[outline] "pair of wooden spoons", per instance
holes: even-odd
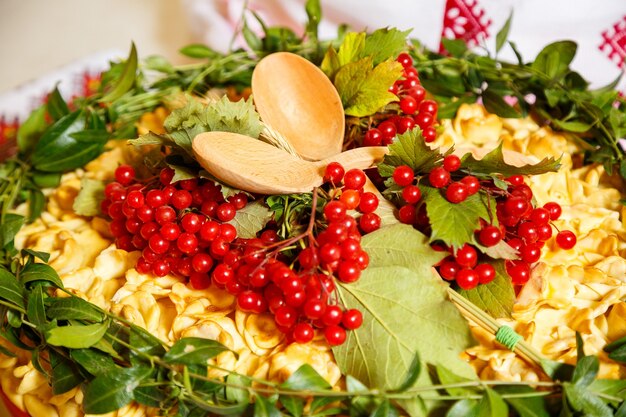
[[[290,53],[275,53],[261,60],[253,73],[252,86],[256,107],[265,123],[284,136],[303,159],[259,140],[247,136],[226,132],[210,132],[201,134],[194,138],[192,146],[197,160],[207,171],[222,181],[245,191],[264,194],[282,194],[307,192],[322,184],[324,170],[328,163],[335,161],[343,165],[346,170],[354,168],[365,169],[382,160],[387,151],[387,147],[367,147],[341,152],[345,126],[345,117],[340,97],[331,82],[321,70],[305,59]]]

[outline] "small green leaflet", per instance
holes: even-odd
[[[379,174],[384,178],[391,177],[395,168],[401,165],[407,165],[417,172],[425,173],[430,171],[442,160],[444,156],[451,152],[451,150],[444,154],[437,149],[432,149],[425,144],[421,130],[417,127],[411,130],[397,136],[394,141],[389,147],[389,154],[385,156],[383,162],[378,165]]]
[[[23,216],[13,213],[6,213],[0,226],[0,248],[7,246],[11,242],[13,242],[15,236],[24,224],[25,219]]]
[[[501,144],[478,161],[471,153],[465,154],[461,159],[461,169],[473,174],[484,174],[488,175],[497,173],[507,177],[513,175],[537,175],[549,172],[555,172],[561,167],[560,159],[555,159],[551,157],[547,157],[535,165],[529,164],[517,167],[506,163],[504,159],[502,144]]]
[[[52,328],[46,332],[46,340],[50,345],[57,346],[61,346],[73,349],[82,349],[91,347],[101,339],[107,331],[109,324],[107,321],[101,323],[89,325],[71,325]]]
[[[197,365],[206,366],[208,360],[229,349],[218,342],[214,340],[194,337],[179,339],[163,357],[164,361],[170,364]]]
[[[149,377],[153,370],[147,367],[138,367],[136,368],[119,368],[97,377],[85,386],[84,391],[84,402],[83,404],[84,412],[88,414],[103,414],[118,410],[133,400],[133,390],[145,379]]]
[[[510,278],[505,270],[504,261],[497,261],[491,264],[494,266],[496,273],[494,280],[487,284],[480,285],[472,290],[463,290],[459,289],[459,293],[480,308],[495,318],[507,318],[511,316],[512,309],[516,299],[515,292]]]
[[[397,96],[387,90],[392,84],[402,76],[402,64],[392,60],[384,61],[372,68],[373,62],[371,57],[367,57],[358,61],[347,64],[338,71],[335,77],[335,84],[343,103],[346,115],[360,117],[368,116],[376,112],[389,103],[397,100]]]
[[[104,181],[92,179],[85,177],[81,178],[81,187],[79,192],[74,201],[73,208],[77,215],[86,216],[95,216],[100,214],[100,204],[104,198],[104,190],[105,186]]]
[[[2,288],[2,292],[0,292],[0,298],[8,301],[23,309],[25,308],[24,297],[24,289],[15,276],[9,271],[4,268],[0,268],[0,288]]]
[[[273,213],[262,201],[258,200],[248,204],[244,207],[236,212],[235,217],[230,221],[228,223],[234,226],[237,231],[237,237],[248,239],[255,238],[258,232],[264,228],[267,223],[272,217]]]
[[[441,240],[447,245],[457,249],[465,244],[474,240],[474,233],[481,218],[489,222],[496,217],[495,209],[496,204],[492,197],[478,193],[468,197],[465,201],[456,204],[450,202],[442,195],[441,190],[429,186],[423,185],[419,187],[422,192],[422,199],[425,204],[432,230],[430,241]],[[492,200],[489,205],[491,214],[488,209],[487,198]]]

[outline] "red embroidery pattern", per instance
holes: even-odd
[[[607,54],[608,58],[614,62],[619,68],[623,68],[626,57],[626,14],[622,19],[613,25],[611,29],[603,32],[602,33],[603,42],[599,46],[600,50]]]
[[[488,29],[492,22],[485,14],[485,10],[478,5],[478,0],[447,0],[446,2],[442,32],[441,38],[457,39],[461,39],[465,41],[469,47],[476,46],[481,39],[489,37]],[[446,51],[440,44],[440,52]]]
[[[0,115],[0,162],[6,159],[15,154],[16,150],[16,139],[17,131],[19,124],[17,118],[11,121],[7,120],[4,116]]]

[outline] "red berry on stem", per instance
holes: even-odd
[[[342,180],[344,176],[345,171],[342,165],[336,162],[332,162],[327,165],[325,170],[324,179],[325,182],[329,182],[332,184],[338,185]]]
[[[432,186],[436,188],[442,188],[446,186],[450,181],[450,174],[447,170],[442,167],[435,167],[429,174],[429,181]]]
[[[399,209],[398,213],[398,217],[399,221],[405,224],[414,224],[416,220],[416,207],[411,204],[406,204]]]
[[[460,168],[461,164],[461,161],[459,157],[455,155],[448,155],[444,157],[443,162],[443,166],[447,171],[452,172],[456,171]]]
[[[431,126],[430,126],[423,128],[422,135],[426,143],[431,143],[435,141],[436,139],[436,129]]]
[[[530,221],[531,221],[537,225],[542,225],[548,223],[550,220],[550,211],[545,208],[536,208],[534,209],[533,209],[530,215]]]
[[[413,181],[415,177],[413,169],[406,165],[400,165],[395,168],[393,172],[393,179],[396,184],[402,187],[410,185]]]
[[[463,267],[467,267],[471,268],[475,266],[477,262],[477,253],[474,247],[470,245],[466,244],[458,249],[455,255],[455,261]]]
[[[353,330],[357,329],[362,325],[363,319],[362,313],[356,309],[348,309],[343,313],[342,323],[345,328],[349,330]]]
[[[468,190],[468,195],[473,195],[477,193],[480,189],[480,183],[478,179],[475,177],[470,175],[461,179],[460,182],[464,183],[467,186]]]
[[[419,112],[422,113],[429,113],[434,118],[435,118],[438,110],[438,104],[433,100],[425,100],[423,101],[422,101],[419,107]]]
[[[565,250],[572,249],[576,245],[577,239],[575,234],[571,231],[567,230],[563,230],[558,233],[556,237],[556,242],[559,247]]]
[[[188,208],[192,204],[193,198],[190,192],[186,190],[176,190],[170,199],[170,204],[174,206],[176,209],[181,210]]]
[[[357,190],[361,189],[365,185],[366,177],[363,171],[359,169],[351,169],[345,173],[344,180],[344,185],[346,189],[350,189]]]
[[[495,269],[492,265],[488,264],[479,264],[473,269],[478,275],[480,285],[481,284],[486,284],[494,280],[496,274]]]
[[[330,346],[336,346],[340,345],[344,343],[346,338],[346,332],[343,328],[336,325],[331,325],[326,327],[324,331],[324,335],[327,342]]]
[[[541,253],[541,249],[539,245],[532,243],[521,246],[520,255],[521,260],[527,263],[531,264],[536,262],[540,259]]]
[[[345,205],[347,210],[352,210],[359,206],[361,195],[357,190],[347,190],[343,191],[340,197],[340,201]]]
[[[514,196],[507,199],[504,204],[504,211],[510,216],[520,217],[525,213],[529,206],[528,199],[518,196]]]
[[[409,204],[416,204],[421,198],[421,191],[418,186],[414,185],[407,185],[402,191],[402,197],[405,202]]]
[[[401,134],[404,133],[409,130],[413,129],[415,126],[416,122],[413,118],[409,117],[401,117],[396,124],[397,130],[397,132]]]
[[[557,220],[561,215],[562,211],[561,207],[558,203],[554,202],[548,202],[542,207],[548,210],[550,214],[550,220]]]
[[[383,140],[383,136],[379,129],[374,128],[370,128],[365,134],[363,140],[363,146],[379,146],[381,145]]]
[[[411,96],[405,96],[400,100],[399,104],[401,111],[405,114],[411,115],[415,113],[416,112],[418,107],[418,103],[416,99]]]
[[[478,285],[480,281],[478,273],[472,269],[465,268],[459,271],[456,276],[456,281],[460,288],[465,290],[469,290],[474,288]]]
[[[468,192],[467,187],[464,183],[460,182],[455,182],[450,184],[446,190],[446,199],[451,202],[456,204],[462,202],[466,200],[468,196]]]
[[[500,228],[492,225],[488,225],[481,229],[479,233],[479,241],[483,246],[490,247],[494,246],[501,241],[502,237],[502,233]]]
[[[396,61],[399,62],[404,68],[408,68],[412,66],[413,62],[412,58],[411,57],[408,53],[404,52],[403,52],[398,55]]]
[[[513,285],[523,285],[529,280],[530,276],[530,266],[526,262],[519,260],[515,260],[511,261],[506,261],[506,270],[512,281]]]
[[[135,172],[134,168],[128,165],[121,165],[116,169],[114,174],[116,181],[122,185],[127,186],[131,184],[135,177]]]
[[[227,222],[235,218],[236,213],[236,209],[232,203],[223,203],[218,206],[216,213],[219,220],[223,222]]]
[[[310,324],[306,323],[297,323],[293,328],[292,332],[293,340],[297,343],[303,344],[311,341],[314,337],[315,332],[313,328]]]
[[[338,222],[342,220],[346,215],[347,207],[340,201],[334,200],[327,203],[323,209],[325,218],[330,222]]]
[[[381,224],[381,218],[375,213],[367,213],[363,214],[359,220],[359,226],[362,231],[367,234],[379,229]]]
[[[371,213],[375,211],[378,207],[379,203],[379,199],[374,193],[370,192],[363,192],[360,197],[359,210],[363,213]]]
[[[397,131],[396,127],[394,123],[390,121],[384,121],[378,125],[378,129],[382,134],[384,139],[388,139],[389,140],[394,138],[397,132]]]
[[[446,257],[439,267],[439,275],[446,280],[451,281],[455,279],[458,272],[461,268],[459,264],[455,262],[453,257]]]
[[[523,184],[524,184],[524,177],[521,175],[513,175],[507,178],[506,177],[506,181],[510,183],[511,185],[516,186]]]

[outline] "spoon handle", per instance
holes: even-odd
[[[371,167],[377,163],[382,161],[384,157],[388,152],[388,148],[385,146],[375,146],[371,147],[365,147],[349,150],[325,159],[318,162],[319,166],[324,167],[331,162],[337,162],[341,164],[346,171],[350,169],[366,169]]]

